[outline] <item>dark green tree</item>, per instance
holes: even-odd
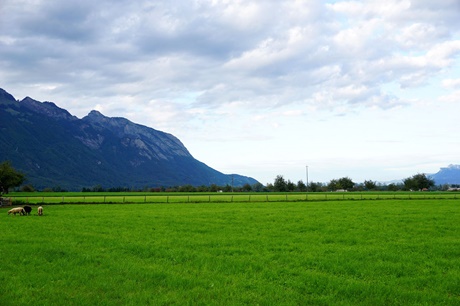
[[[291,192],[295,191],[296,187],[296,184],[289,180],[287,182],[287,189],[290,193]]]
[[[256,192],[261,192],[263,191],[265,187],[262,185],[264,184],[262,184],[258,182],[259,183],[255,183],[252,187],[252,190]]]
[[[410,190],[417,190],[428,189],[434,186],[435,185],[434,180],[433,180],[429,178],[424,174],[419,173],[403,180],[404,185],[405,189]]]
[[[274,185],[271,183],[267,183],[266,185],[266,189],[269,191],[275,191]]]
[[[342,177],[344,178],[340,178],[338,181],[340,188],[343,189],[347,190],[352,189],[355,185],[355,183],[348,177]]]
[[[10,188],[17,187],[21,185],[24,181],[25,179],[25,175],[20,172],[19,172],[12,167],[10,161],[6,161],[0,164],[0,192],[3,193],[8,193]]]
[[[377,186],[375,182],[371,180],[365,180],[364,182],[364,186],[366,189],[367,190],[374,190],[376,187]]]
[[[252,190],[252,186],[249,184],[247,183],[243,185],[241,189],[242,189],[243,192],[251,192]]]
[[[21,192],[34,192],[35,190],[33,186],[31,185],[25,185],[20,188]]]
[[[180,191],[178,192],[196,192],[196,188],[193,186],[189,184],[181,186],[180,186],[178,190]]]
[[[279,175],[275,178],[273,186],[274,187],[274,191],[279,192],[284,192],[288,191],[288,184],[282,175]]]
[[[306,185],[302,180],[299,180],[297,184],[297,190],[303,192],[307,190]]]
[[[209,190],[209,188],[205,185],[201,185],[197,187],[196,186],[196,191],[199,192],[208,192]]]
[[[332,179],[327,186],[328,189],[331,190],[346,189],[344,190],[352,189],[355,185],[355,184],[350,178],[346,177],[343,177],[339,179]]]
[[[341,185],[340,187],[339,183],[337,179],[333,179],[328,183],[327,188],[328,190],[335,191],[333,190],[341,189]]]
[[[317,192],[321,191],[322,186],[323,188],[323,183],[317,182],[310,182],[308,188],[309,191],[313,192]]]

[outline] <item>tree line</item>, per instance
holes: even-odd
[[[416,174],[398,183],[383,184],[370,180],[366,180],[362,183],[355,183],[350,177],[344,177],[336,179],[332,179],[329,183],[313,182],[309,182],[308,186],[301,179],[296,183],[286,179],[281,175],[276,176],[273,183],[268,183],[264,186],[260,182],[252,185],[248,184],[238,187],[227,185],[221,186],[214,184],[207,186],[203,185],[199,186],[185,185],[182,186],[146,188],[136,191],[165,192],[320,192],[343,191],[410,191],[433,190],[446,190],[450,187],[449,185],[435,186],[435,182],[424,174]],[[105,189],[98,185],[92,188],[85,188],[81,191],[87,192],[110,191],[133,191],[126,188],[113,188]]]
[[[116,192],[139,191],[162,192],[320,192],[343,191],[411,191],[434,190],[446,190],[450,187],[458,187],[446,185],[435,186],[435,182],[424,174],[419,173],[405,179],[400,183],[383,184],[370,180],[366,180],[362,183],[355,183],[350,177],[344,177],[336,179],[332,179],[329,183],[313,182],[309,182],[308,185],[301,180],[296,183],[286,179],[281,175],[276,176],[273,183],[268,183],[264,186],[260,182],[252,185],[246,184],[242,186],[230,186],[232,185],[219,186],[215,184],[198,186],[187,185],[164,187],[146,187],[134,190],[127,187],[119,187],[105,188],[99,185],[82,189],[82,192]],[[8,193],[9,189],[20,186],[25,180],[25,175],[14,169],[8,160],[0,164],[0,189],[1,193]],[[21,191],[34,191],[33,185],[25,185],[20,188]],[[42,191],[66,191],[59,187],[45,189]]]
[[[355,183],[350,177],[344,177],[336,179],[332,179],[329,183],[313,182],[308,183],[308,186],[301,180],[296,183],[287,180],[281,175],[276,176],[272,185],[270,182],[266,187],[269,191],[280,192],[319,192],[342,191],[411,191],[434,190],[446,190],[450,187],[447,185],[439,186],[435,187],[435,182],[424,174],[419,173],[405,179],[400,183],[383,184],[370,180],[366,180],[362,183]]]

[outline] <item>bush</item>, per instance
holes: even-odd
[[[19,189],[23,192],[34,192],[35,190],[33,186],[31,185],[25,185],[23,186]]]

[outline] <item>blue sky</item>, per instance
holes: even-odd
[[[0,5],[0,86],[19,99],[29,96],[40,101],[52,101],[81,119],[94,108],[109,117],[125,117],[134,122],[173,134],[181,140],[195,158],[224,173],[236,173],[253,177],[264,184],[281,175],[292,181],[305,180],[307,164],[310,181],[327,182],[332,179],[347,176],[358,182],[366,180],[385,181],[405,178],[417,173],[433,173],[450,164],[460,164],[460,143],[456,138],[459,129],[458,116],[460,112],[460,4],[459,0],[377,1],[154,1],[127,0],[111,1],[3,0]]]

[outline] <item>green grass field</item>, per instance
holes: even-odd
[[[109,204],[126,203],[211,203],[230,202],[282,202],[305,201],[357,200],[384,200],[445,199],[460,199],[460,193],[456,192],[334,192],[300,193],[277,193],[273,192],[263,193],[218,193],[214,192],[210,193],[191,193],[163,192],[159,193],[145,192],[74,192],[64,192],[60,193],[56,192],[36,192],[32,193],[21,192],[17,192],[7,195],[16,205],[33,204],[80,204],[103,203]]]
[[[433,200],[380,200],[309,202],[219,203],[182,204],[178,203],[142,204],[44,205],[44,216],[38,218],[35,205],[31,216],[7,216],[8,208],[0,208],[1,241],[0,246],[0,305],[460,305],[460,200],[451,199]]]

